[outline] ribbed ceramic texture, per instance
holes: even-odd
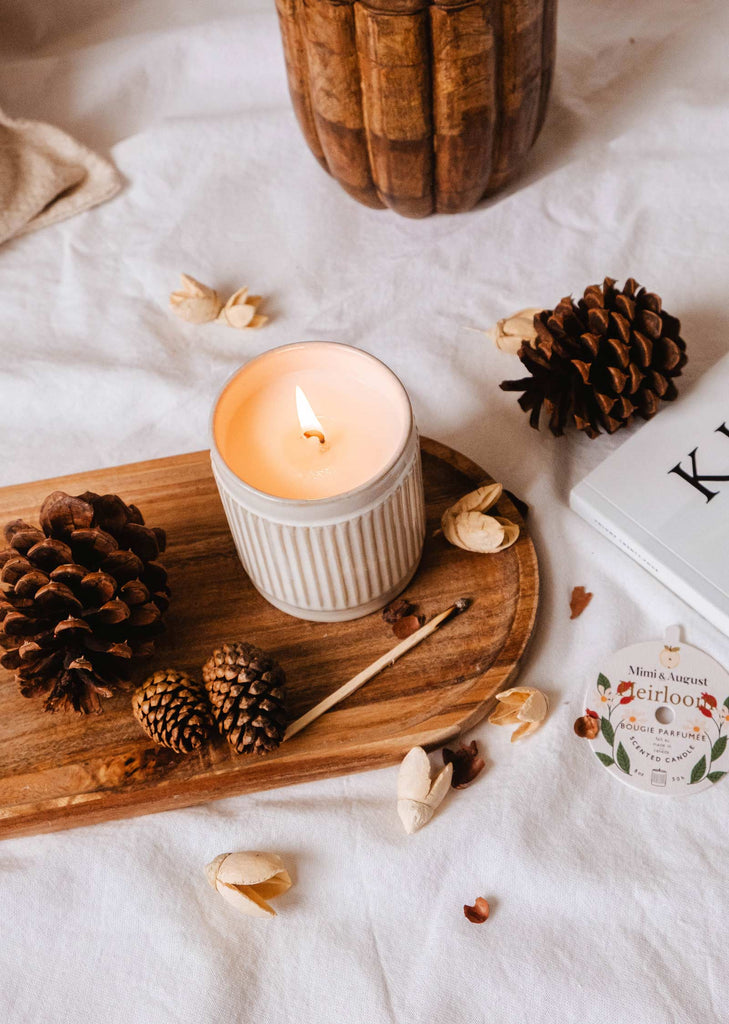
[[[340,620],[359,616],[380,607],[408,583],[418,565],[424,541],[425,515],[420,454],[417,450],[393,486],[380,499],[366,507],[361,511],[317,525],[306,525],[273,521],[249,510],[230,492],[221,476],[215,473],[226,516],[241,560],[252,582],[261,593],[279,607],[303,618]]]
[[[423,217],[435,212],[455,213],[472,208],[483,196],[501,189],[523,169],[528,153],[544,121],[555,59],[557,0],[276,0],[292,101],[302,131],[315,157],[349,194],[370,207],[388,207],[407,217]]]

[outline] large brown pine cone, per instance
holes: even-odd
[[[647,420],[657,412],[661,401],[672,401],[678,394],[674,381],[687,362],[686,345],[680,334],[680,320],[663,311],[660,297],[641,288],[633,278],[627,280],[622,290],[616,289],[614,279],[606,278],[602,286],[589,286],[576,304],[571,297],[563,298],[554,310],[545,310],[533,317],[537,340],[523,342],[518,355],[531,376],[501,383],[502,390],[522,392],[519,402],[523,410],[531,412],[530,424],[538,429],[541,411],[545,409],[553,435],[560,436],[570,422],[593,439],[603,430],[611,434],[631,421],[635,414]]]
[[[213,728],[212,714],[203,688],[184,672],[169,669],[156,672],[137,689],[132,698],[132,710],[139,723],[152,740],[179,753],[189,753],[202,746]]]
[[[238,753],[265,753],[276,748],[282,740],[286,724],[285,673],[275,660],[251,643],[225,643],[215,650],[203,667],[203,679],[219,729]]]
[[[162,630],[161,616],[170,602],[166,571],[156,560],[165,547],[165,531],[146,527],[142,515],[134,505],[126,505],[119,496],[88,493],[75,497],[57,491],[47,497],[40,510],[40,530],[18,519],[8,524],[4,531],[8,549],[0,552],[0,647],[5,648],[0,664],[15,672],[23,696],[46,695],[45,710],[68,708],[85,713],[101,711],[101,697],[107,697],[129,680],[131,661],[152,654],[155,638]]]

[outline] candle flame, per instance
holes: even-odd
[[[297,385],[295,389],[297,413],[303,434],[306,438],[316,437],[322,445],[325,443],[325,437],[322,426],[315,414],[310,403],[302,389]]]

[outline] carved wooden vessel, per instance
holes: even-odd
[[[277,0],[291,97],[302,131],[314,155],[350,195],[371,208],[388,207],[407,217],[469,210],[485,195],[497,191],[518,174],[544,120],[555,57],[556,0],[356,0]]]

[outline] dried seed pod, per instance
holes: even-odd
[[[254,329],[262,327],[268,321],[268,317],[258,314],[256,310],[261,301],[261,296],[248,296],[248,288],[241,288],[230,297],[220,311],[217,319],[228,326],[237,329]]]
[[[537,689],[529,687],[515,687],[495,695],[499,705],[489,717],[489,723],[497,725],[518,725],[511,737],[512,743],[529,735],[538,729],[547,714],[548,704],[546,696]]]
[[[517,355],[522,343],[533,344],[537,337],[537,333],[534,323],[534,317],[543,311],[537,307],[532,307],[521,310],[506,318],[498,320],[494,327],[485,332],[500,350]]]
[[[170,307],[175,314],[182,319],[195,324],[201,324],[215,320],[221,308],[222,303],[216,291],[201,283],[189,275],[181,273],[181,289],[170,294]]]
[[[494,483],[485,485],[466,495],[447,509],[442,516],[441,525],[446,539],[452,544],[465,550],[483,553],[495,553],[503,550],[515,543],[519,535],[519,526],[502,517],[487,515],[488,511],[496,505],[502,495],[503,489],[501,484]]]
[[[225,899],[238,910],[249,915],[258,917],[277,916],[267,901],[285,892],[292,886],[292,880],[280,857],[272,853],[247,851],[247,852],[221,854],[206,866],[206,872],[210,885]]]
[[[520,526],[503,517],[494,516],[498,523],[503,527],[504,533],[502,542],[492,553],[502,551],[513,545],[518,539],[520,532]]]
[[[403,759],[399,770],[397,787],[398,813],[408,835],[416,832],[430,821],[437,808],[449,791],[453,772],[453,764],[446,764],[433,781],[431,777],[431,766],[427,755],[422,747],[413,747]]]

